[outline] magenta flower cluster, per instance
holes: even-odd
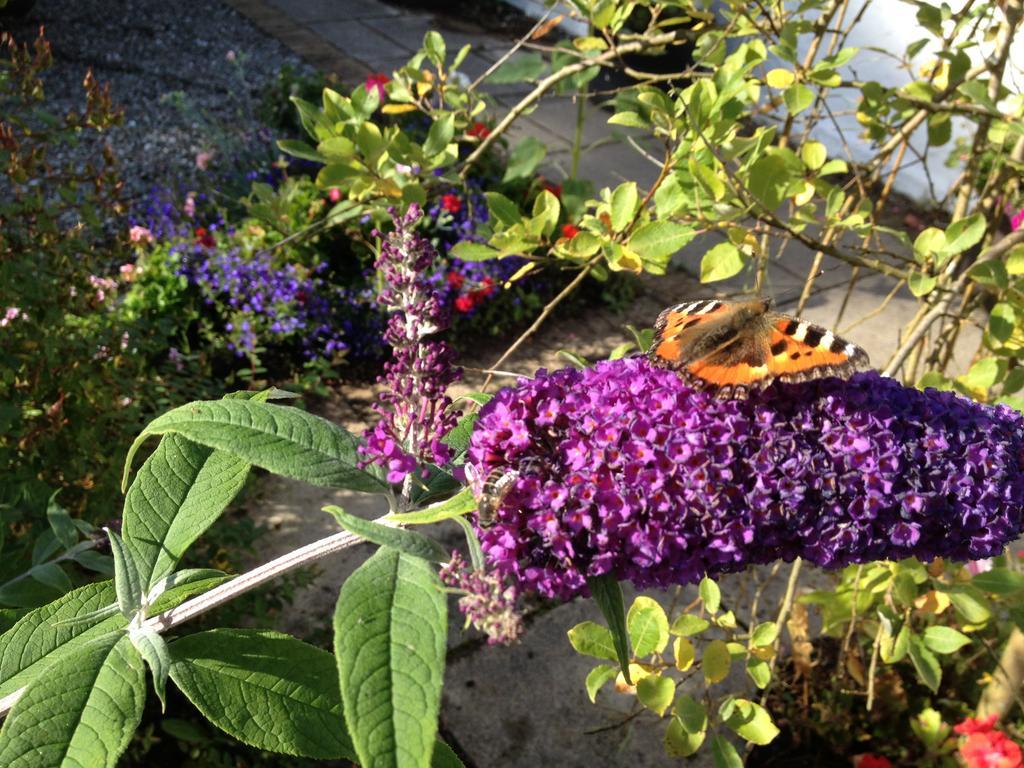
[[[456,423],[459,415],[446,393],[448,386],[459,378],[461,372],[453,363],[453,353],[446,343],[429,337],[447,326],[447,314],[427,277],[438,257],[435,249],[415,230],[423,211],[414,203],[403,217],[393,214],[393,230],[385,235],[375,232],[383,241],[375,266],[386,283],[378,298],[378,304],[392,312],[383,338],[392,350],[392,359],[384,363],[385,375],[377,380],[385,385],[374,407],[381,419],[365,436],[366,445],[360,448],[366,463],[376,463],[386,468],[388,482],[400,483],[420,465],[428,463],[442,465],[451,460],[451,449],[441,440]]]
[[[883,559],[947,557],[965,561],[994,555],[1024,531],[1024,417],[1005,407],[984,406],[952,393],[911,389],[871,371],[848,380],[822,379],[796,385],[775,385],[748,400],[722,400],[687,387],[674,372],[654,367],[640,357],[599,364],[592,369],[545,372],[500,392],[481,410],[468,455],[479,478],[497,468],[521,472],[497,513],[497,525],[479,533],[489,561],[525,589],[561,599],[586,592],[586,578],[611,573],[640,587],[682,584],[756,564],[801,557],[826,569]]]

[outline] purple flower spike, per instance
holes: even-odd
[[[498,393],[481,411],[468,453],[476,477],[486,478],[494,469],[519,472],[497,513],[497,525],[480,532],[484,551],[496,569],[512,576],[522,588],[560,599],[586,592],[586,578],[611,573],[640,587],[683,584],[748,566],[801,557],[826,569],[885,559],[946,557],[966,561],[993,556],[1024,531],[1024,417],[1008,408],[984,406],[949,392],[914,390],[870,371],[847,380],[823,379],[795,385],[775,385],[747,400],[718,400],[705,392],[690,390],[674,372],[652,367],[644,358],[600,363],[592,369],[545,372]]]
[[[378,298],[378,304],[392,311],[384,337],[393,350],[393,358],[384,364],[385,375],[378,380],[386,385],[374,407],[382,419],[365,435],[366,445],[359,450],[366,458],[364,464],[377,463],[386,468],[389,482],[401,483],[422,463],[444,464],[451,460],[450,449],[440,440],[457,422],[459,412],[451,409],[452,401],[446,394],[448,386],[459,378],[460,370],[453,365],[453,353],[446,343],[428,337],[447,326],[448,317],[429,281],[428,274],[438,257],[434,248],[414,230],[423,212],[414,203],[403,217],[393,214],[394,229],[385,236],[375,231],[375,236],[385,238],[375,265],[386,283]]]

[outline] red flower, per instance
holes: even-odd
[[[461,295],[455,301],[455,307],[458,312],[462,313],[466,313],[473,309],[475,304],[473,298],[469,295]]]
[[[449,271],[447,274],[447,282],[450,287],[456,290],[461,289],[465,279],[463,275],[454,271]]]
[[[490,129],[482,122],[476,122],[466,132],[468,136],[482,140],[486,139],[491,133]]]
[[[561,230],[563,238],[571,239],[575,237],[580,231],[580,229],[576,225],[572,224],[564,224]]]
[[[441,201],[441,207],[446,211],[454,215],[460,211],[462,207],[462,201],[457,195],[449,193],[442,196]]]
[[[1022,753],[1020,747],[1009,739],[1006,735],[998,731],[991,731],[987,732],[977,731],[970,734],[960,748],[960,753],[966,764],[967,768],[1022,768]]]
[[[208,248],[216,247],[216,241],[212,233],[208,232],[205,227],[199,227],[194,232],[196,239],[196,243]]]
[[[331,187],[328,192],[328,196],[329,200],[333,203],[339,202],[342,196],[341,191],[338,187]]]
[[[871,754],[866,754],[861,756],[856,764],[856,768],[893,768],[892,764],[888,758]]]
[[[376,89],[380,101],[386,100],[386,91],[384,86],[392,79],[384,73],[374,73],[367,76],[365,83],[365,88],[368,93]]]
[[[561,199],[562,191],[562,185],[558,184],[554,184],[546,180],[542,180],[542,188],[555,196],[556,198]]]
[[[954,726],[954,731],[959,734],[967,735],[977,733],[987,733],[993,731],[995,722],[998,718],[998,714],[994,714],[984,718],[977,719],[970,717],[966,718],[963,722]]]

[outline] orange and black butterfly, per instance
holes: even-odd
[[[864,350],[819,326],[773,311],[769,299],[757,299],[749,301],[700,300],[681,303],[662,311],[654,325],[655,337],[648,356],[655,365],[675,370],[691,385],[714,390],[719,398],[744,397],[749,391],[762,389],[773,381],[798,382],[833,376],[843,378],[870,367],[868,357]]]

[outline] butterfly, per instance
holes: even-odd
[[[677,371],[690,385],[713,390],[719,398],[744,398],[749,391],[762,389],[773,381],[798,382],[833,376],[843,378],[870,367],[868,356],[864,350],[819,326],[773,311],[770,298],[745,301],[698,300],[681,303],[664,310],[656,320],[654,341],[648,357],[656,365]]]

